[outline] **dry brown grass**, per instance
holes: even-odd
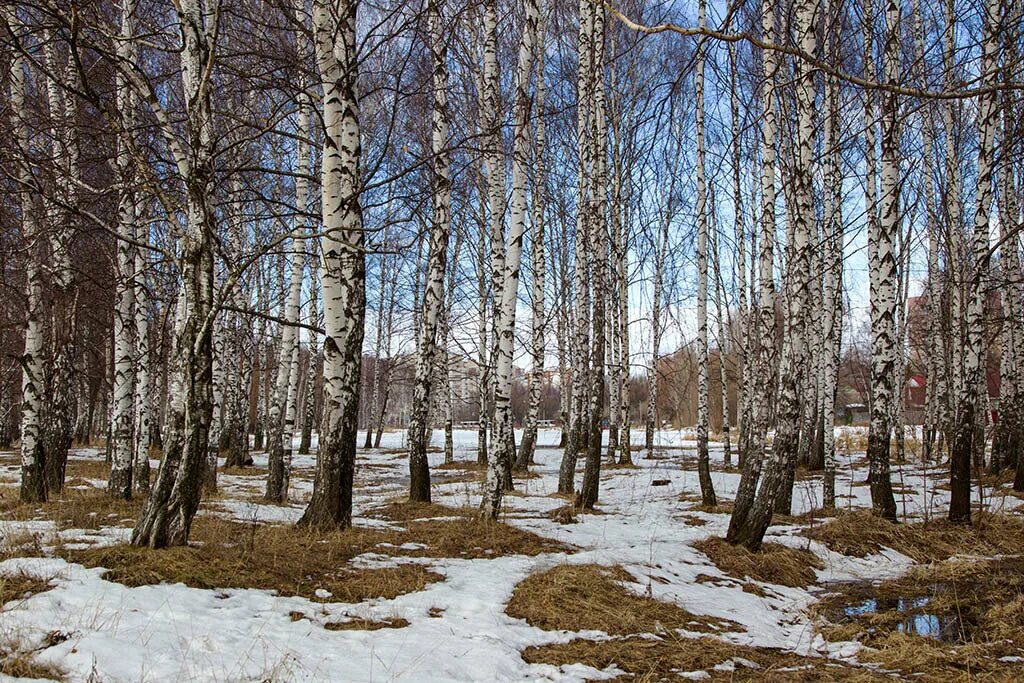
[[[378,597],[389,598],[419,590],[442,577],[421,564],[405,563],[392,567],[361,569],[347,567],[348,560],[365,552],[381,550],[376,546],[390,536],[386,534],[358,529],[336,532],[319,532],[292,527],[249,525],[200,516],[193,527],[192,546],[156,550],[125,545],[62,552],[67,559],[92,567],[108,568],[107,579],[131,586],[181,582],[191,587],[209,589],[250,588],[274,590],[283,595],[296,595],[315,600],[318,588],[329,591],[335,600],[352,602]]]
[[[516,586],[506,611],[510,616],[523,619],[534,626],[549,630],[601,630],[613,635],[672,632],[676,629],[709,633],[737,628],[735,623],[693,614],[675,604],[637,595],[622,584],[635,583],[633,577],[623,568],[588,564],[584,565],[559,565],[551,569],[531,575]]]
[[[778,650],[759,649],[727,643],[711,637],[687,638],[676,635],[666,635],[657,639],[630,637],[599,641],[578,639],[563,643],[529,647],[521,653],[526,662],[557,666],[578,663],[601,669],[613,666],[627,673],[614,681],[677,681],[681,672],[706,671],[712,681],[840,681],[859,682],[893,680],[883,675],[818,658],[804,658]],[[716,671],[713,667],[733,661],[735,669]],[[754,664],[756,669],[732,659],[740,658]]]
[[[719,569],[725,573],[740,579],[748,577],[757,581],[795,587],[804,587],[815,583],[816,579],[815,569],[823,569],[825,565],[818,557],[809,551],[790,547],[774,543],[765,543],[760,551],[752,552],[741,546],[735,546],[719,538],[709,538],[693,544],[695,548],[706,554]]]
[[[354,618],[348,621],[342,622],[332,622],[324,624],[324,628],[331,631],[352,630],[367,630],[394,629],[407,627],[410,622],[403,618],[398,617],[382,620],[373,620],[361,618]]]
[[[927,681],[968,680],[1020,680],[1024,675],[1024,664],[999,659],[1024,654],[1024,558],[984,560],[962,558],[916,567],[905,576],[875,585],[857,583],[846,585],[815,608],[817,612],[835,623],[828,623],[820,631],[829,640],[857,640],[870,648],[859,655],[860,659],[901,671]],[[905,632],[907,622],[925,615],[950,621],[942,640]],[[862,604],[865,600],[874,600],[877,610],[848,616],[843,610],[846,606]]]
[[[500,523],[459,516],[457,510],[440,506],[412,506],[395,504],[384,509],[383,514],[406,518],[405,528],[387,529],[354,528],[342,531],[318,531],[287,526],[248,524],[206,516],[196,518],[189,546],[154,551],[125,545],[62,552],[69,559],[89,566],[109,568],[108,579],[132,586],[179,582],[198,588],[258,588],[278,591],[281,595],[298,595],[313,599],[318,588],[329,591],[335,599],[352,602],[378,597],[390,598],[419,590],[442,577],[421,563],[408,562],[389,567],[367,569],[350,567],[347,562],[358,555],[371,552],[403,557],[442,557],[487,558],[513,554],[535,555],[546,552],[571,551],[570,547]],[[455,513],[456,519],[420,520],[418,514],[450,517]]]
[[[104,490],[98,489],[79,490],[66,489],[59,496],[42,503],[24,503],[16,499],[0,499],[0,516],[12,520],[24,520],[45,519],[54,521],[60,529],[76,528],[87,529],[98,529],[102,527],[124,527],[133,525],[141,509],[142,499],[136,498],[131,500],[115,499],[107,497]]]
[[[110,465],[111,464],[102,459],[89,459],[69,458],[67,462],[66,473],[66,478],[94,479],[105,480],[109,479]]]
[[[0,575],[0,607],[7,607],[9,602],[16,605],[33,595],[46,591],[50,589],[49,581],[30,576],[23,573],[9,575]]]
[[[924,522],[895,524],[874,515],[867,511],[840,514],[835,519],[803,532],[809,537],[823,543],[833,551],[852,556],[863,557],[880,551],[882,547],[891,548],[921,562],[942,560],[957,554],[987,555],[1024,553],[1024,518],[1009,515],[977,514],[973,526],[955,525],[943,520]]]
[[[252,466],[244,467],[221,467],[218,471],[218,475],[222,474],[224,475],[248,477],[266,477],[268,474],[268,470]],[[293,470],[293,475],[296,473]]]
[[[33,679],[62,681],[66,678],[63,671],[52,666],[35,662],[32,658],[30,653],[5,653],[0,648],[0,675],[9,676],[15,679]]]

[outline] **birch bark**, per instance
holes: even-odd
[[[707,307],[708,303],[708,215],[705,167],[704,70],[706,58],[706,38],[700,37],[697,48],[696,86],[696,133],[697,155],[696,179],[697,195],[697,257],[698,279],[697,322],[697,353],[698,387],[696,436],[697,446],[698,475],[703,506],[714,507],[717,502],[710,474],[709,455],[709,376]],[[698,25],[703,30],[706,25],[706,0],[700,0],[698,7]]]
[[[515,469],[525,471],[534,461],[540,405],[545,355],[544,341],[546,324],[545,309],[545,196],[546,191],[545,98],[544,67],[546,24],[542,17],[539,21],[538,32],[539,36],[536,61],[536,124],[534,144],[534,172],[532,188],[531,222],[533,227],[530,257],[532,276],[531,280],[532,292],[531,345],[532,366],[529,381],[529,404]]]
[[[321,200],[324,233],[321,256],[321,289],[324,301],[324,410],[312,497],[299,525],[350,527],[352,515],[352,490],[356,444],[365,304],[365,266],[360,167],[361,146],[357,89],[358,59],[355,37],[359,0],[313,0],[313,32],[316,56],[323,92],[324,145],[321,163]]]
[[[978,129],[977,182],[973,245],[974,259],[974,272],[969,283],[970,293],[966,311],[967,344],[964,349],[964,387],[957,399],[954,434],[950,454],[951,488],[949,520],[954,523],[971,524],[970,484],[972,446],[976,411],[984,408],[978,387],[984,382],[985,362],[982,354],[985,320],[984,311],[986,291],[984,286],[989,264],[990,211],[993,198],[994,151],[995,134],[999,115],[995,94],[990,92],[979,96]],[[982,48],[982,82],[992,87],[998,80],[999,33],[1001,21],[1001,3],[997,0],[988,0]]]
[[[433,216],[431,225],[427,275],[420,320],[418,349],[409,432],[410,501],[429,502],[431,498],[429,470],[426,451],[429,440],[428,416],[431,399],[431,386],[435,377],[435,364],[439,354],[438,324],[444,299],[444,289],[451,216],[451,178],[448,135],[449,131],[447,48],[445,39],[443,9],[439,0],[432,0],[428,6],[428,16],[433,74],[432,153]]]
[[[118,208],[118,238],[116,250],[117,279],[115,285],[115,299],[113,333],[114,337],[114,375],[111,435],[111,468],[106,494],[115,498],[130,498],[132,491],[133,438],[135,366],[134,359],[136,268],[135,248],[131,245],[137,233],[133,167],[130,151],[123,140],[119,140],[115,168],[120,189]],[[118,58],[129,63],[133,60],[133,16],[135,8],[135,0],[123,0],[121,7],[120,40],[118,44]],[[129,135],[134,128],[134,99],[125,75],[118,73],[115,77],[117,106]]]
[[[878,219],[874,219],[873,201],[869,196],[869,252],[872,346],[871,381],[872,396],[868,443],[869,474],[873,509],[876,514],[895,520],[896,508],[890,480],[890,443],[892,411],[896,395],[893,381],[896,367],[896,321],[897,283],[895,237],[898,231],[898,173],[896,156],[898,143],[896,102],[894,94],[886,93],[882,95],[883,134],[882,139],[881,194]],[[884,55],[884,77],[887,82],[895,83],[897,78],[900,4],[898,0],[886,0],[886,37]],[[872,72],[871,28],[869,23],[865,29],[865,55],[868,74]],[[867,143],[873,151],[874,145],[873,105],[867,110],[869,135]],[[874,189],[874,178],[869,175],[869,189]]]
[[[510,222],[508,241],[504,248],[502,284],[500,291],[496,291],[497,354],[495,368],[494,396],[495,416],[494,453],[488,462],[482,512],[485,517],[496,518],[500,508],[503,491],[511,487],[510,474],[515,455],[511,399],[512,361],[516,315],[516,305],[523,240],[526,228],[527,194],[527,170],[529,155],[531,97],[529,91],[539,16],[538,0],[525,0],[523,30],[519,48],[515,82],[513,140],[513,165]]]
[[[21,474],[20,499],[25,502],[41,502],[48,498],[43,476],[44,453],[41,435],[41,417],[44,374],[43,279],[40,249],[40,232],[32,195],[27,189],[33,182],[27,160],[30,156],[28,128],[26,122],[25,98],[26,92],[26,66],[24,58],[16,49],[12,54],[10,74],[10,109],[15,140],[23,159],[18,168],[19,177],[22,183],[20,201],[23,243],[27,245],[26,269],[27,279],[26,295],[27,305],[24,352],[21,359],[22,371],[22,396],[20,426]],[[11,31],[21,31],[21,26],[14,7],[10,5],[3,10]]]

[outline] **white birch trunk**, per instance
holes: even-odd
[[[868,458],[873,510],[884,518],[895,519],[896,509],[890,478],[890,449],[891,421],[896,393],[894,382],[896,367],[896,341],[897,273],[895,238],[898,232],[898,171],[896,158],[898,143],[896,100],[893,93],[883,93],[882,98],[883,135],[882,140],[881,191],[878,218],[874,218],[874,197],[868,196],[869,226],[868,242],[872,340],[871,369],[871,418],[869,429]],[[884,54],[884,79],[890,84],[897,80],[900,8],[898,0],[886,0],[886,37]],[[869,134],[866,143],[873,158],[874,148],[874,107],[870,104],[874,98],[868,93],[867,121]],[[873,77],[872,31],[868,24],[865,29],[865,45],[866,73]],[[874,192],[874,177],[869,166],[868,192]]]
[[[517,298],[523,241],[526,228],[527,194],[527,167],[529,163],[530,126],[529,121],[531,102],[529,88],[539,16],[537,0],[525,0],[523,31],[519,49],[515,83],[512,187],[509,236],[504,249],[501,288],[495,292],[497,351],[494,388],[495,420],[494,453],[488,462],[482,512],[485,517],[496,518],[500,509],[503,490],[511,487],[509,477],[514,458],[513,428],[511,398],[512,364]]]
[[[706,57],[706,38],[700,37],[697,49],[696,88],[696,134],[697,156],[696,178],[697,204],[697,256],[698,282],[697,305],[697,360],[698,382],[696,438],[697,444],[698,474],[703,506],[712,507],[717,503],[710,474],[709,455],[709,376],[707,307],[708,303],[708,215],[705,167],[704,72]],[[706,25],[706,0],[700,0],[698,7],[698,25],[703,30]]]
[[[131,245],[137,233],[133,164],[130,151],[123,140],[119,140],[115,165],[120,191],[118,210],[118,239],[116,249],[115,303],[113,320],[114,356],[113,411],[111,429],[111,468],[107,490],[108,496],[128,499],[132,494],[133,435],[135,381],[134,345],[135,321],[136,265],[135,248]],[[118,44],[118,58],[130,63],[134,57],[133,40],[133,16],[135,8],[135,0],[123,0],[121,6],[120,40]],[[117,105],[127,129],[124,135],[131,135],[134,127],[134,98],[124,74],[119,73],[115,76]]]
[[[430,502],[430,476],[426,453],[430,431],[428,422],[432,387],[439,350],[437,337],[439,317],[443,303],[451,218],[451,178],[449,144],[449,131],[447,45],[444,38],[445,16],[440,0],[431,0],[428,9],[430,44],[433,71],[432,148],[433,160],[432,169],[433,209],[426,281],[423,297],[423,305],[418,335],[416,366],[409,432],[410,501]]]
[[[22,395],[20,424],[21,474],[20,499],[25,502],[40,502],[46,500],[47,494],[43,478],[43,451],[40,419],[41,415],[44,376],[43,285],[40,249],[40,232],[32,195],[26,188],[33,182],[27,162],[29,155],[29,135],[25,117],[26,63],[20,52],[13,50],[10,74],[10,110],[15,141],[23,158],[18,169],[19,177],[23,184],[20,204],[23,242],[28,247],[25,265],[27,277],[26,297],[27,309],[24,352],[21,359],[22,371]],[[6,19],[11,30],[20,32],[21,27],[13,5],[4,9]]]
[[[982,397],[980,387],[985,386],[985,358],[983,354],[985,329],[985,280],[989,266],[990,211],[993,198],[993,187],[995,135],[999,112],[994,91],[979,96],[978,128],[977,181],[973,245],[974,271],[969,282],[970,294],[966,311],[967,342],[964,349],[964,386],[958,395],[950,462],[951,470],[949,520],[955,523],[971,523],[970,480],[976,411],[986,409],[987,391]],[[997,0],[988,0],[982,50],[982,83],[991,88],[997,83],[1001,2]]]
[[[323,89],[324,142],[321,177],[323,224],[321,287],[324,303],[324,414],[312,497],[300,525],[350,527],[365,308],[365,272],[364,239],[361,202],[359,102],[356,89],[358,70],[356,35],[358,0],[313,0],[313,31],[317,62]]]

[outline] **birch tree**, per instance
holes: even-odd
[[[428,6],[428,18],[433,75],[432,82],[433,101],[432,118],[432,165],[431,180],[433,195],[433,214],[430,233],[427,273],[418,336],[416,371],[409,432],[410,502],[429,502],[431,498],[429,470],[426,451],[429,439],[428,419],[431,397],[431,391],[439,349],[437,337],[438,323],[445,297],[444,289],[451,216],[451,178],[448,139],[449,131],[447,50],[444,35],[443,11],[439,0],[433,0]]]
[[[696,134],[697,156],[696,178],[697,196],[697,257],[698,279],[697,324],[697,357],[698,375],[697,424],[696,428],[698,475],[703,505],[713,508],[717,503],[710,472],[708,447],[709,435],[709,380],[707,307],[708,303],[708,209],[705,168],[704,69],[706,57],[706,38],[700,37],[697,49],[696,86]],[[698,7],[698,24],[701,29],[705,29],[706,1],[700,0]]]
[[[182,290],[181,315],[177,317],[174,383],[180,386],[168,407],[167,436],[164,440],[164,454],[152,489],[133,532],[132,545],[158,547],[187,544],[192,520],[198,508],[200,491],[207,454],[212,405],[213,250],[214,214],[210,201],[215,156],[209,79],[204,76],[213,69],[218,18],[199,0],[184,0],[176,6],[176,18],[182,33],[181,78],[184,89],[189,149],[188,155],[173,141],[167,127],[163,131],[173,149],[178,172],[183,182],[187,201],[187,223],[181,246]]]
[[[516,307],[523,241],[526,230],[527,195],[527,167],[529,163],[530,117],[532,101],[529,89],[539,17],[538,0],[525,0],[522,36],[519,47],[515,78],[512,175],[512,192],[510,202],[510,226],[502,260],[501,288],[495,293],[497,351],[494,388],[495,422],[494,451],[488,462],[482,510],[485,517],[495,518],[499,512],[503,491],[510,486],[510,474],[515,455],[511,400],[512,368]]]
[[[136,235],[136,207],[134,195],[131,152],[122,141],[119,145],[115,166],[120,187],[118,213],[117,272],[114,313],[114,372],[111,457],[112,461],[107,491],[111,497],[130,498],[132,492],[133,436],[135,365],[134,360],[135,294],[136,260],[132,243]],[[134,57],[132,44],[134,0],[123,0],[121,8],[120,40],[118,44],[118,58],[130,63]],[[133,97],[129,83],[122,73],[115,75],[117,94],[117,108],[123,114],[126,130],[134,130]]]
[[[538,28],[539,36],[536,61],[536,121],[534,143],[534,168],[532,188],[531,221],[532,226],[530,258],[532,315],[531,320],[531,357],[532,366],[529,381],[529,405],[516,463],[516,470],[525,471],[534,461],[544,368],[546,319],[545,308],[545,230],[546,154],[544,61],[546,46],[546,22],[541,17]]]
[[[895,519],[896,511],[889,470],[892,408],[898,392],[894,386],[896,352],[897,265],[895,251],[895,238],[898,231],[898,173],[896,156],[898,143],[896,100],[894,93],[884,93],[882,103],[883,133],[882,139],[881,198],[877,220],[873,209],[874,201],[870,194],[868,199],[869,222],[869,255],[872,345],[871,382],[872,397],[868,444],[869,473],[873,511],[886,518]],[[884,64],[884,79],[891,84],[897,80],[900,13],[899,0],[886,0],[886,32]],[[874,128],[873,97],[869,90],[866,114],[868,135],[866,142],[870,155],[874,154]],[[869,22],[865,27],[865,67],[870,79],[873,75],[872,27]],[[867,182],[870,193],[874,192],[874,176],[869,165]]]
[[[45,357],[43,323],[43,278],[40,248],[40,229],[32,192],[28,190],[32,185],[31,170],[28,165],[29,153],[29,133],[25,105],[26,83],[27,79],[25,59],[19,51],[13,51],[9,81],[10,110],[14,135],[23,160],[17,170],[21,186],[20,199],[22,238],[27,246],[26,271],[26,319],[22,359],[22,394],[20,428],[21,471],[20,499],[25,502],[40,502],[47,500],[47,491],[43,477],[44,453],[41,437],[41,420]],[[22,28],[15,9],[11,6],[4,8],[4,18],[10,31],[21,33]]]
[[[324,411],[312,497],[299,525],[350,527],[352,512],[352,497],[365,310],[365,266],[360,167],[361,148],[357,70],[356,28],[359,0],[313,0],[313,27],[314,45],[323,94],[322,111],[324,134],[321,173],[321,200],[323,231],[321,250],[321,287],[324,309]]]
[[[984,378],[985,366],[982,354],[984,331],[985,279],[989,264],[990,215],[993,198],[994,152],[995,134],[999,116],[995,91],[979,95],[977,170],[977,183],[973,241],[974,271],[969,283],[970,295],[966,310],[967,343],[964,350],[964,384],[957,400],[953,438],[950,451],[951,493],[948,517],[951,522],[971,524],[970,485],[972,445],[976,411],[982,408],[978,388]],[[998,81],[999,34],[1001,22],[1001,3],[997,0],[988,0],[982,47],[982,82],[990,87]]]

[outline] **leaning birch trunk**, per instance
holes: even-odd
[[[837,79],[828,75],[826,79],[827,120],[825,125],[823,146],[826,156],[823,194],[825,222],[824,226],[827,255],[824,267],[822,336],[823,348],[823,380],[820,400],[822,413],[824,462],[823,493],[823,507],[828,510],[836,507],[835,479],[837,467],[834,432],[836,392],[841,345],[842,321],[842,261],[843,245],[842,178],[840,165],[839,130],[839,95]],[[839,38],[837,27],[828,31],[829,51],[834,58],[838,53]],[[833,0],[828,6],[831,11],[825,13],[832,27],[836,27],[839,8],[839,0]]]
[[[178,5],[177,18],[183,35],[181,61],[190,152],[187,157],[180,149],[174,155],[187,192],[187,225],[182,243],[181,258],[184,303],[176,336],[175,380],[181,388],[168,406],[168,438],[164,440],[164,454],[151,492],[133,532],[132,545],[156,548],[186,544],[194,516],[198,508],[212,409],[211,398],[213,301],[213,238],[215,217],[211,204],[214,152],[209,80],[203,76],[212,68],[215,52],[213,41],[217,33],[212,13],[207,12],[199,0],[185,0]]]
[[[150,362],[149,335],[149,314],[147,296],[146,275],[148,260],[143,248],[137,248],[135,252],[135,359],[136,374],[134,404],[135,408],[133,450],[133,486],[136,493],[147,494],[150,486],[150,402],[149,379]],[[148,244],[148,228],[137,224],[136,241],[142,245]]]
[[[940,404],[947,402],[946,391],[945,336],[942,330],[942,309],[940,303],[942,296],[941,274],[939,266],[939,234],[936,213],[936,196],[933,179],[934,167],[934,133],[929,104],[925,103],[921,116],[924,195],[922,201],[925,206],[924,214],[927,238],[927,335],[929,351],[926,360],[926,402],[923,430],[923,462],[928,463],[932,460],[940,425]],[[920,69],[920,87],[926,87],[924,66],[925,62],[924,33],[920,0],[914,1],[915,56]]]
[[[316,56],[323,89],[324,142],[321,178],[323,225],[321,287],[324,303],[324,410],[312,497],[299,525],[351,527],[353,484],[365,311],[365,272],[364,239],[361,203],[359,100],[356,92],[358,64],[356,33],[358,0],[313,0],[313,28]]]
[[[519,48],[515,82],[513,144],[512,186],[509,233],[502,260],[503,268],[500,288],[495,294],[497,351],[495,367],[494,390],[495,419],[494,452],[488,462],[485,488],[481,508],[483,517],[496,518],[500,509],[503,491],[511,488],[510,473],[515,454],[511,399],[512,381],[512,365],[517,299],[523,241],[526,228],[527,190],[527,169],[529,157],[531,99],[529,89],[539,17],[538,0],[525,0],[523,32]]]
[[[379,283],[377,311],[375,330],[373,377],[371,392],[371,401],[369,405],[369,417],[363,447],[367,449],[371,448],[376,417],[379,411],[380,397],[383,363],[381,359],[384,334],[383,326],[385,313],[386,280],[387,276],[386,259],[382,257],[379,264]]]
[[[950,459],[951,470],[949,520],[955,523],[971,524],[970,484],[972,441],[975,420],[981,398],[978,388],[983,381],[985,370],[982,352],[985,331],[984,308],[986,292],[984,286],[989,264],[990,211],[993,197],[994,141],[999,112],[994,91],[989,91],[979,96],[977,182],[973,248],[975,262],[966,314],[967,343],[964,350],[964,388],[958,397]],[[996,85],[1001,3],[997,0],[988,0],[982,52],[982,83],[991,89]]]
[[[48,268],[50,275],[49,331],[49,362],[46,368],[45,394],[47,399],[42,406],[45,416],[41,426],[41,438],[44,450],[44,481],[49,493],[61,492],[64,483],[68,451],[73,439],[75,417],[74,366],[75,321],[74,282],[69,251],[77,215],[74,210],[80,177],[76,139],[75,105],[72,94],[62,92],[58,79],[67,74],[66,61],[58,57],[56,40],[49,40],[44,49],[47,74],[44,78],[51,122],[51,152],[56,164],[55,199],[44,197],[49,247]]]
[[[963,356],[966,345],[962,333],[963,286],[960,281],[966,280],[962,258],[963,240],[961,159],[958,150],[955,114],[957,103],[949,98],[943,104],[943,120],[946,191],[944,211],[947,248],[947,270],[952,272],[950,297],[951,321],[949,332],[951,342],[942,361],[947,368],[945,385],[940,387],[945,393],[937,395],[936,423],[939,427],[938,448],[940,452],[951,447],[953,436],[954,401],[959,400],[963,387]],[[955,0],[946,0],[943,42],[944,82],[946,91],[952,91],[957,87],[954,61],[956,53],[956,13]]]
[[[433,214],[430,235],[428,267],[418,334],[419,338],[408,439],[409,447],[410,491],[409,500],[415,502],[429,502],[431,498],[429,469],[426,450],[429,440],[428,416],[431,400],[431,390],[435,374],[435,360],[438,356],[438,321],[444,299],[444,289],[451,216],[451,178],[448,134],[449,130],[447,49],[441,0],[431,0],[428,10],[430,43],[433,71],[432,156]]]
[[[581,0],[578,40],[579,68],[577,79],[577,141],[580,154],[577,191],[579,199],[577,209],[575,240],[574,297],[576,310],[571,355],[572,404],[570,411],[570,427],[559,469],[558,494],[573,494],[578,451],[584,441],[585,415],[588,398],[589,363],[586,356],[590,347],[589,334],[590,317],[589,313],[590,285],[588,278],[589,214],[584,205],[588,188],[587,165],[587,143],[591,104],[590,96],[592,61],[583,57],[589,52],[588,44],[591,36],[594,10],[589,3]]]
[[[312,444],[312,435],[316,412],[317,384],[320,352],[318,334],[315,330],[310,330],[309,337],[307,370],[306,374],[304,406],[299,449],[298,454],[309,454]],[[319,322],[318,285],[319,238],[313,235],[314,230],[311,226],[308,242],[310,257],[309,267],[310,275],[309,324],[315,328]],[[372,424],[367,430],[368,438],[372,431]]]
[[[737,464],[741,469],[744,465],[749,443],[749,432],[751,424],[751,393],[752,375],[749,371],[750,346],[749,319],[747,301],[746,256],[744,214],[741,185],[741,162],[738,83],[737,79],[736,46],[730,43],[729,48],[732,181],[734,209],[734,228],[736,243],[736,257],[738,285],[738,332],[739,336],[737,374],[739,381],[739,388],[737,424],[738,428]]]
[[[111,434],[111,467],[107,490],[108,495],[115,498],[130,498],[132,493],[133,431],[135,385],[134,341],[135,323],[134,314],[136,286],[136,260],[133,245],[136,233],[136,205],[133,185],[134,179],[130,152],[124,140],[119,140],[115,166],[120,189],[118,208],[117,272],[113,326],[114,344],[114,374]],[[133,59],[132,23],[135,6],[134,0],[123,0],[121,8],[121,22],[118,58],[129,64]],[[121,135],[131,135],[134,121],[134,101],[126,77],[120,72],[115,76],[117,105],[127,130]]]
[[[545,228],[544,221],[546,182],[545,149],[545,111],[544,61],[546,26],[542,19],[538,28],[539,38],[538,42],[536,72],[536,108],[537,118],[534,149],[534,180],[532,188],[532,230],[530,255],[532,272],[531,371],[529,382],[529,404],[515,469],[524,472],[534,461],[541,397],[545,352],[544,338],[546,325],[544,292],[545,284]]]
[[[896,508],[890,477],[890,444],[892,408],[896,399],[894,380],[896,364],[896,342],[897,274],[895,248],[895,237],[898,231],[898,172],[896,156],[898,143],[896,100],[893,93],[884,93],[882,103],[883,134],[882,139],[881,195],[877,220],[873,208],[873,198],[868,197],[869,225],[868,241],[872,339],[871,386],[871,416],[868,441],[869,476],[873,511],[883,517],[895,520]],[[884,64],[884,77],[887,83],[896,83],[897,71],[900,5],[898,0],[886,0],[886,34]],[[870,105],[873,95],[868,91],[867,125],[869,154],[873,157],[874,143],[874,108]],[[871,32],[869,24],[865,29],[865,45],[866,71],[870,79],[872,70]],[[874,191],[874,178],[869,166],[868,184],[869,192]]]
[[[44,364],[43,301],[43,276],[39,242],[41,238],[32,195],[25,189],[32,185],[31,171],[24,163],[18,170],[22,184],[21,206],[22,234],[23,243],[28,246],[26,260],[27,284],[26,290],[27,308],[24,352],[22,356],[22,396],[20,425],[21,471],[20,499],[24,502],[39,502],[47,500],[47,493],[43,477],[44,454],[41,436],[40,414],[42,407]],[[15,140],[24,159],[29,159],[29,136],[25,118],[26,64],[20,52],[13,51],[10,73],[10,109]],[[5,9],[6,19],[11,31],[20,30],[15,9],[10,6]]]
[[[717,502],[710,474],[709,453],[709,393],[707,309],[708,299],[707,283],[708,275],[708,214],[705,168],[704,123],[704,69],[706,49],[706,38],[700,37],[698,45],[696,80],[696,132],[697,154],[696,180],[697,194],[697,257],[698,279],[697,322],[697,355],[698,387],[696,437],[697,445],[698,476],[703,506],[714,507]],[[700,0],[698,12],[699,27],[703,30],[705,26],[706,0]]]
[[[775,323],[774,248],[776,228],[776,194],[775,190],[777,115],[775,97],[775,77],[777,69],[777,56],[773,50],[762,50],[763,77],[761,89],[762,111],[760,130],[761,134],[761,235],[758,259],[759,276],[758,319],[758,335],[760,342],[753,399],[756,410],[750,434],[750,443],[736,495],[726,539],[733,544],[760,544],[758,520],[752,516],[755,497],[764,463],[769,418],[774,395],[772,379],[775,343]],[[774,6],[767,0],[761,0],[762,37],[769,42],[775,39],[775,25]]]
[[[665,262],[668,244],[668,231],[670,220],[671,196],[675,184],[671,181],[665,215],[661,222],[659,238],[655,250],[651,320],[652,334],[651,361],[647,370],[648,400],[645,421],[645,448],[648,458],[653,457],[654,439],[657,420],[658,378],[658,361],[662,328],[661,319],[661,303]]]
[[[289,476],[286,470],[285,451],[291,451],[291,444],[285,445],[284,441],[291,438],[291,430],[285,427],[288,399],[293,393],[293,386],[298,384],[298,370],[295,350],[298,345],[297,326],[305,258],[300,237],[306,231],[296,224],[291,242],[289,286],[284,311],[277,363],[277,371],[272,400],[268,444],[268,464],[269,470],[265,494],[266,501],[283,502],[287,497],[286,486]],[[297,203],[302,204],[308,191],[304,182],[297,181],[308,172],[308,159],[299,154],[297,158],[297,180],[296,185]],[[305,112],[300,108],[300,126],[304,126]]]
[[[716,329],[719,356],[719,369],[720,391],[722,410],[722,431],[723,465],[730,468],[732,461],[732,449],[731,440],[728,373],[727,368],[727,358],[729,345],[726,333],[726,320],[728,316],[727,308],[722,305],[722,291],[724,287],[721,271],[721,260],[716,231],[712,233],[711,246],[714,253],[715,279]]]

